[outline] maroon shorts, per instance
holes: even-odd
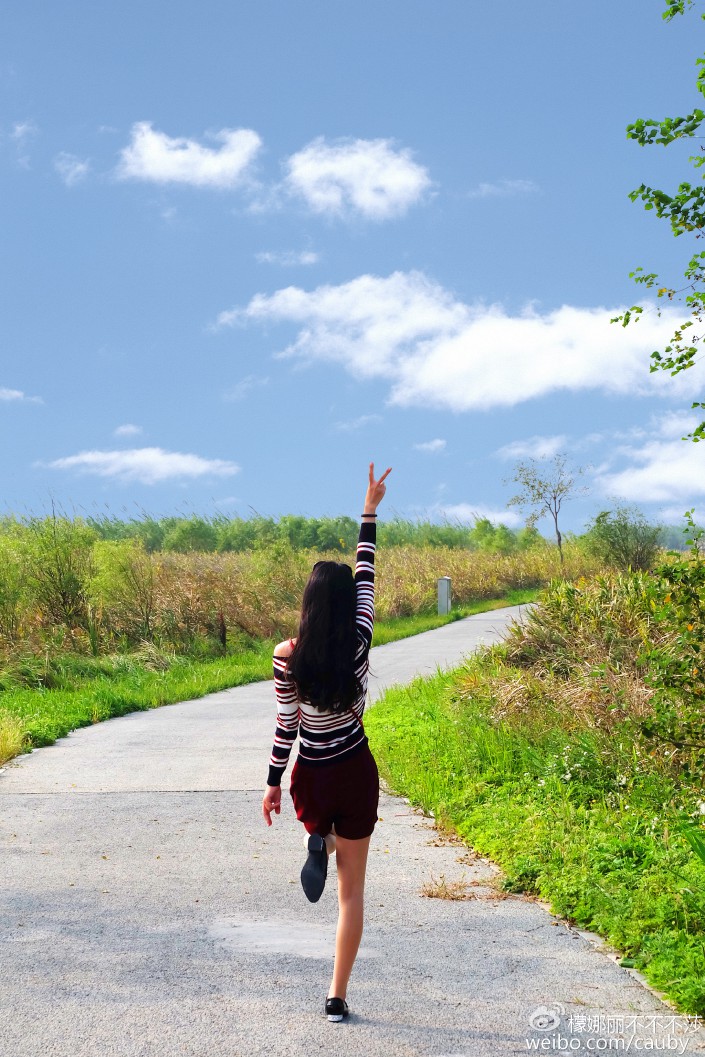
[[[362,839],[371,835],[376,824],[379,798],[379,776],[376,762],[366,742],[361,749],[340,762],[313,766],[296,761],[292,770],[290,788],[297,819],[303,823],[307,831],[325,836],[335,825],[335,833],[346,839]]]

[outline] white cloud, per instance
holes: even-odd
[[[9,138],[14,142],[15,146],[17,164],[23,168],[29,168],[30,161],[28,148],[31,140],[39,131],[38,127],[31,121],[14,122],[12,129],[9,134]]]
[[[469,198],[506,197],[537,192],[540,188],[531,181],[524,179],[504,179],[496,183],[482,182],[468,193]]]
[[[270,295],[257,294],[245,308],[222,312],[217,319],[217,325],[224,326],[253,321],[286,321],[301,326],[298,339],[283,353],[310,361],[323,360],[344,363],[357,377],[381,377],[395,374],[400,361],[412,354],[420,342],[457,332],[466,317],[466,306],[454,303],[450,295],[418,273],[395,273],[386,279],[365,275],[339,286],[322,286],[309,293],[292,285]]]
[[[431,183],[427,170],[413,161],[410,150],[396,148],[390,139],[366,140],[362,139],[337,141],[331,145],[320,136],[287,160],[285,185],[290,193],[303,197],[313,212],[338,216],[353,211],[373,220],[382,220],[402,214],[420,199]]]
[[[257,262],[277,265],[286,267],[293,266],[312,265],[318,262],[320,258],[318,253],[311,251],[265,251],[259,252],[255,255]]]
[[[549,459],[565,448],[567,439],[565,435],[547,436],[536,435],[524,440],[518,440],[505,445],[496,451],[495,455],[504,460],[522,458]]]
[[[14,389],[0,387],[0,401],[7,402],[20,402],[43,403],[42,397],[28,396],[22,391]]]
[[[88,160],[83,160],[74,155],[67,152],[61,152],[54,158],[54,168],[67,187],[72,187],[81,182],[85,179],[90,169],[90,164]]]
[[[114,430],[114,436],[118,437],[133,436],[141,434],[143,431],[142,427],[136,425],[131,423],[127,423],[119,426]]]
[[[194,140],[183,137],[170,137],[164,133],[154,130],[150,122],[138,122],[132,126],[132,138],[130,144],[122,150],[116,175],[121,179],[131,179],[162,183],[180,183],[198,187],[229,188],[243,182],[248,168],[261,147],[261,138],[251,129],[222,129],[208,137],[222,145],[217,149],[202,145]]]
[[[461,503],[448,505],[437,504],[433,509],[437,516],[453,521],[458,521],[462,523],[474,524],[477,520],[486,519],[495,524],[503,524],[509,527],[516,527],[523,524],[521,516],[514,511],[493,509],[481,504]]]
[[[299,329],[296,338],[280,355],[305,361],[338,363],[356,378],[389,380],[392,405],[446,408],[459,412],[514,405],[555,392],[578,392],[591,389],[613,394],[681,396],[698,392],[696,372],[685,372],[677,378],[648,372],[650,351],[666,344],[682,315],[673,309],[646,310],[638,323],[626,328],[608,322],[621,308],[585,308],[566,306],[541,313],[532,308],[511,316],[499,305],[467,305],[420,272],[397,272],[385,278],[366,274],[339,286],[323,285],[309,292],[291,285],[270,295],[258,294],[244,307],[220,313],[216,326],[272,321],[289,323]]]
[[[73,470],[126,481],[136,481],[146,484],[153,484],[177,478],[197,478],[207,476],[230,476],[239,472],[239,467],[231,462],[218,459],[205,459],[197,455],[165,451],[159,448],[143,448],[139,449],[108,451],[86,451],[45,464],[52,469]]]
[[[605,434],[598,432],[592,432],[584,436],[577,441],[573,441],[571,446],[573,450],[582,449],[593,446],[602,442],[605,438]]]
[[[659,509],[659,516],[661,521],[666,524],[680,526],[684,526],[684,514],[686,509],[686,505],[675,505],[673,506],[666,506]],[[698,524],[703,519],[696,506],[694,514],[694,519]],[[693,509],[693,504],[689,504],[687,509]]]
[[[337,430],[345,432],[355,431],[369,425],[378,423],[382,421],[382,417],[377,414],[367,414],[348,421],[340,421],[335,424]]]
[[[28,139],[37,134],[38,130],[37,126],[31,121],[15,122],[9,135],[12,140],[19,144],[24,144]]]
[[[673,504],[678,500],[692,506],[696,496],[705,495],[705,444],[680,439],[698,423],[699,419],[688,411],[666,412],[653,420],[649,429],[637,444],[620,447],[616,454],[632,464],[618,470],[604,470],[596,476],[596,482],[603,492],[633,501]]]
[[[673,410],[652,418],[650,432],[656,431],[661,436],[667,438],[677,438],[681,439],[695,428],[702,419],[702,416],[698,417],[690,410]],[[645,431],[647,436],[649,431]]]
[[[242,399],[250,393],[254,389],[269,384],[269,378],[252,375],[248,375],[235,385],[223,395],[223,399],[234,402]]]
[[[447,442],[443,439],[438,438],[430,441],[418,443],[413,445],[414,449],[419,451],[431,453],[438,453],[444,450]]]

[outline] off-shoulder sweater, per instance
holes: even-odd
[[[362,721],[366,701],[369,669],[369,654],[374,624],[374,563],[376,539],[376,525],[374,521],[362,520],[357,547],[355,572],[357,648],[355,659],[355,671],[362,689],[350,710],[341,714],[323,712],[298,698],[295,687],[287,672],[287,657],[273,656],[274,682],[277,705],[276,728],[267,781],[270,786],[280,785],[294,742],[299,734],[298,763],[308,766],[322,766],[343,760],[362,748],[367,741]]]

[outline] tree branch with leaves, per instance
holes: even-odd
[[[670,342],[664,349],[652,351],[650,371],[665,370],[673,376],[694,366],[705,334],[699,329],[705,320],[705,250],[691,255],[684,272],[684,281],[673,285],[663,282],[655,272],[646,272],[640,266],[630,273],[635,282],[650,290],[655,288],[657,298],[673,303],[682,303],[688,315],[676,329]],[[701,239],[705,225],[705,185],[700,171],[705,164],[705,154],[702,147],[699,153],[690,157],[689,161],[696,172],[698,182],[683,181],[672,194],[643,183],[629,194],[632,201],[642,200],[644,208],[669,221],[674,237],[689,234]],[[627,137],[642,146],[662,145],[666,147],[677,140],[702,137],[700,130],[705,120],[705,111],[695,106],[686,116],[667,117],[660,120],[640,119],[627,126]],[[694,0],[669,0],[661,16],[667,21],[695,6]],[[639,320],[644,309],[642,305],[634,305],[611,321],[626,326]],[[696,90],[705,97],[705,57],[696,59]],[[696,442],[705,439],[705,420],[686,436]],[[705,402],[695,401],[691,407],[705,409]]]

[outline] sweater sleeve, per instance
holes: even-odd
[[[277,701],[277,716],[274,743],[269,765],[267,784],[271,786],[279,786],[290,756],[291,749],[297,736],[299,725],[299,706],[294,685],[286,676],[286,658],[274,656],[273,661],[275,696]]]
[[[356,623],[359,634],[364,644],[364,653],[369,652],[373,633],[375,602],[374,596],[376,533],[376,521],[362,520],[357,548],[355,573],[356,593]]]

